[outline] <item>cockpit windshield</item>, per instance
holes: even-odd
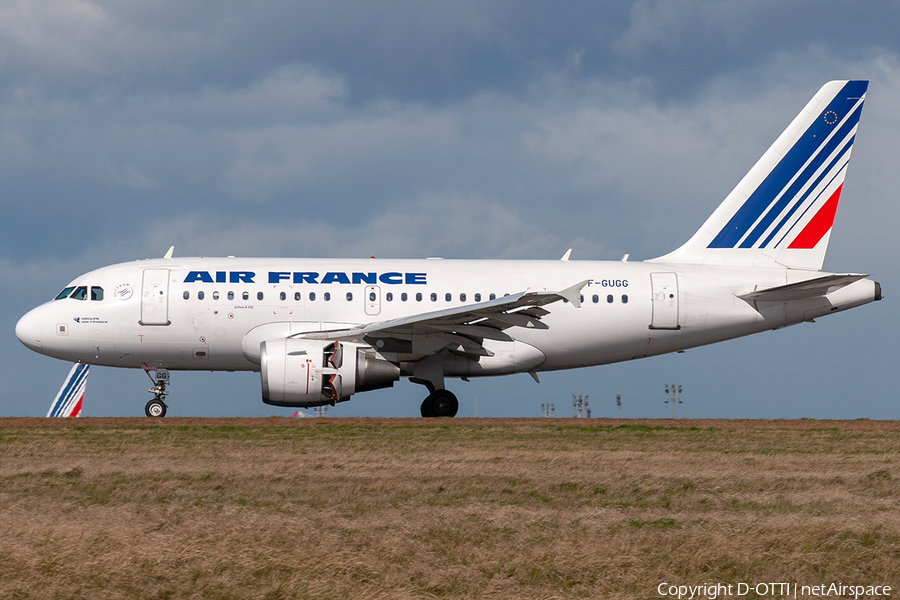
[[[55,297],[55,300],[60,300],[68,298],[79,300],[88,300],[88,286],[68,286]],[[104,298],[104,291],[102,287],[96,286],[90,286],[90,301],[102,301]]]
[[[69,297],[69,296],[75,288],[74,286],[70,286],[72,287],[67,287],[58,294],[55,298],[55,300],[60,300]]]

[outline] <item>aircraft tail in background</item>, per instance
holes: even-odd
[[[76,363],[69,373],[52,404],[46,417],[78,417],[81,413],[87,378],[90,366],[83,363]]]
[[[860,117],[868,83],[860,80],[827,82],[689,241],[677,250],[652,262],[718,265],[781,267],[794,269],[821,270]]]

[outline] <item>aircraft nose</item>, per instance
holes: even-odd
[[[41,354],[42,348],[41,336],[42,332],[42,316],[39,309],[35,308],[24,315],[18,322],[15,329],[16,336],[22,344],[31,350]]]

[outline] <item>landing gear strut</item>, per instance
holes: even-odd
[[[160,418],[166,416],[167,406],[163,399],[170,393],[165,389],[169,379],[168,369],[156,369],[156,378],[150,375],[149,370],[147,373],[155,385],[147,391],[154,394],[154,398],[149,401],[145,407],[145,413],[147,417]]]
[[[432,392],[425,398],[421,405],[421,413],[422,417],[454,417],[458,411],[458,401],[455,395],[447,389],[439,389]]]
[[[425,385],[430,394],[421,403],[421,417],[454,417],[458,411],[458,401],[455,395],[444,387],[444,378],[443,367],[438,356],[432,355],[414,364],[410,382]]]

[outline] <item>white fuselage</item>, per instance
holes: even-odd
[[[779,302],[749,302],[738,295],[822,276],[822,272],[779,269],[670,265],[653,262],[488,260],[455,260],[179,258],[137,261],[105,267],[80,276],[68,286],[89,288],[85,299],[66,298],[45,303],[21,318],[16,334],[30,349],[59,359],[115,367],[163,367],[174,370],[259,371],[258,348],[260,341],[301,332],[341,329],[472,304],[523,291],[561,290],[586,279],[580,307],[558,300],[543,320],[547,328],[517,327],[508,331],[516,342],[484,340],[492,355],[476,362],[446,354],[442,363],[446,376],[485,376],[527,371],[547,371],[612,363],[667,353],[794,324],[877,300],[877,284],[865,278],[824,296]],[[384,357],[402,366],[435,352],[420,340],[411,346],[398,346],[395,340],[368,340]],[[91,300],[92,288],[101,288],[103,300]]]

